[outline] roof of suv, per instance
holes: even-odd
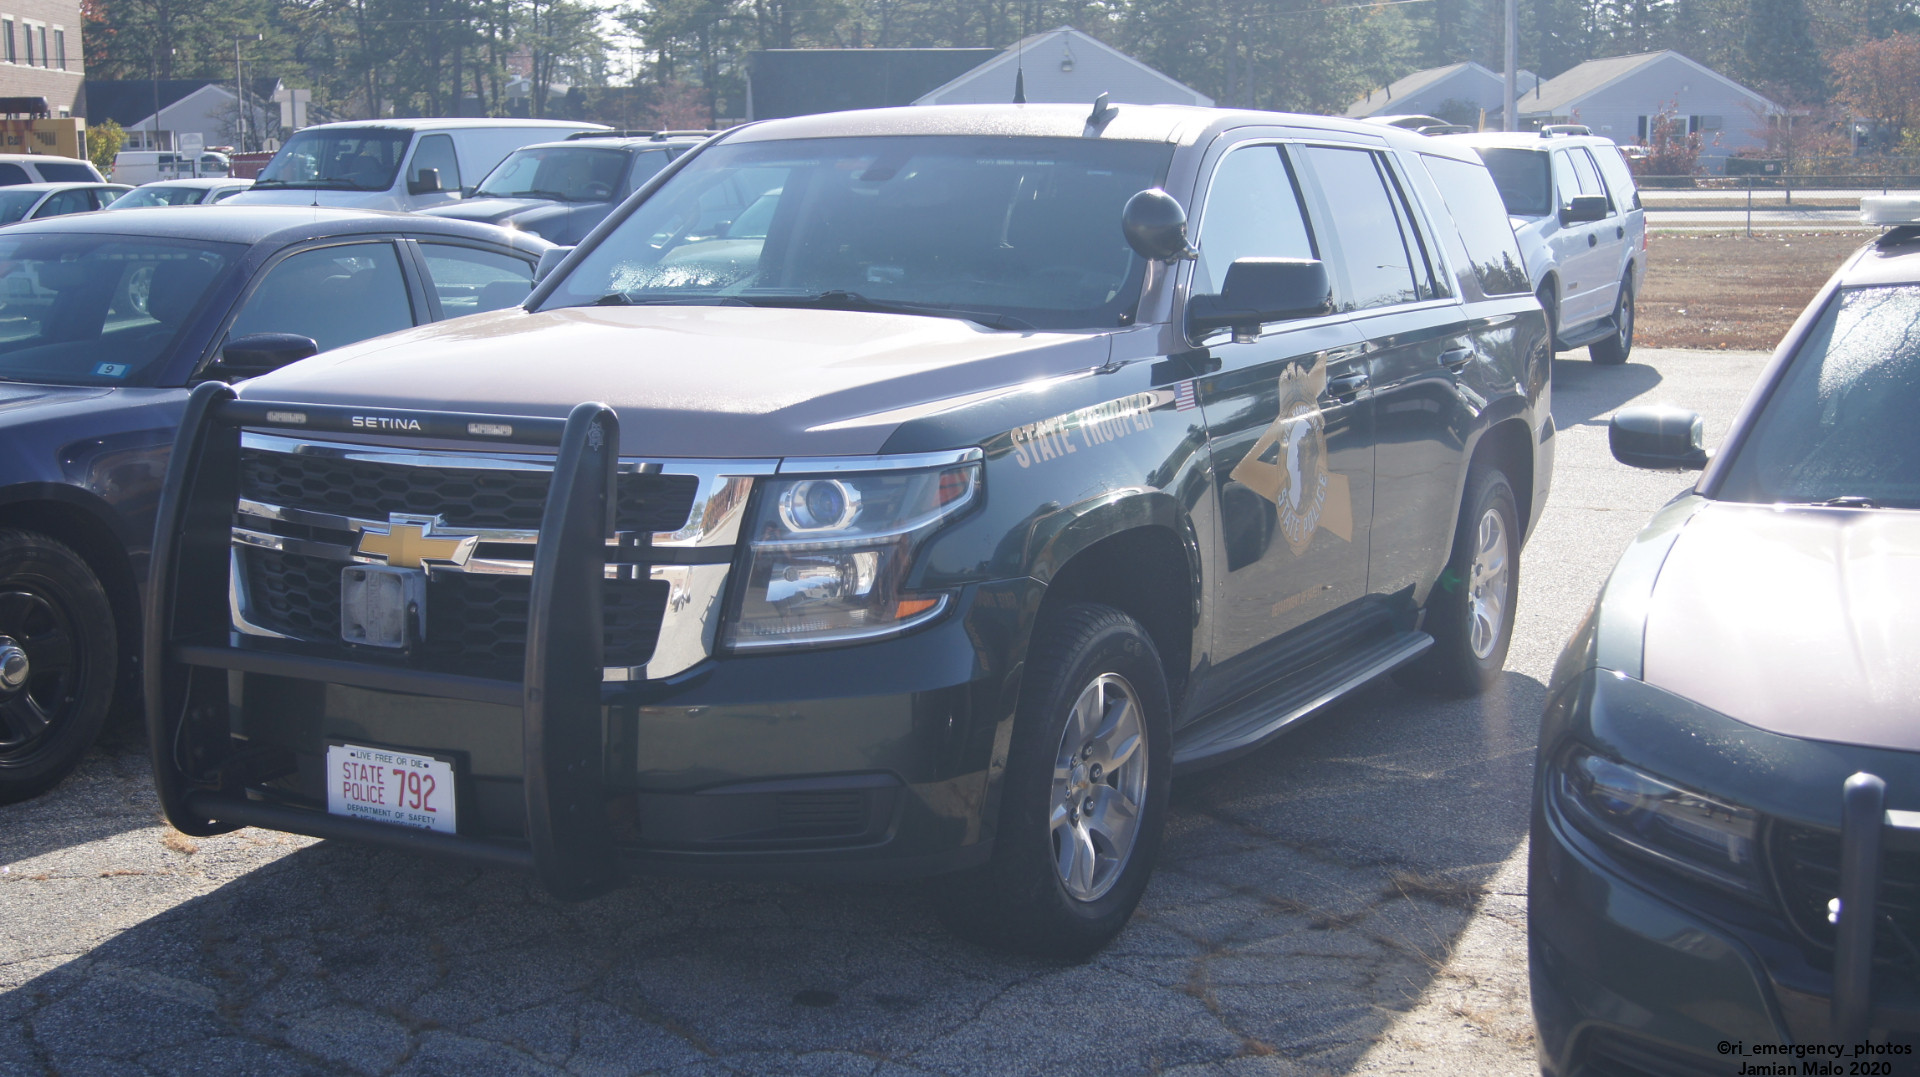
[[[9,192],[31,192],[44,193],[75,189],[87,189],[107,187],[122,190],[133,190],[131,185],[107,181],[84,180],[80,181],[47,181],[8,185],[0,189]]]
[[[523,146],[519,150],[563,148],[614,149],[658,149],[674,146],[682,147],[696,145],[705,140],[706,136],[679,136],[664,138],[645,136],[625,136],[621,137],[586,137],[534,143]]]
[[[1443,141],[1449,141],[1475,147],[1545,150],[1557,145],[1595,145],[1618,146],[1612,139],[1597,135],[1553,134],[1544,136],[1536,132],[1515,132],[1487,131],[1461,133],[1432,136]]]
[[[1909,225],[1895,228],[1867,245],[1841,265],[1838,271],[1838,283],[1843,286],[1920,284],[1920,226]]]
[[[607,129],[604,125],[579,121],[566,121],[543,119],[502,118],[393,118],[387,119],[344,121],[307,127],[301,131],[324,131],[340,128],[360,128],[373,127],[410,130],[443,130],[477,128],[541,128],[578,130],[598,128]]]
[[[722,137],[725,142],[888,135],[937,135],[1074,138],[1088,136],[1091,106],[1075,104],[975,105],[914,106],[829,113],[760,121],[732,130]],[[1336,131],[1365,136],[1401,148],[1435,152],[1438,140],[1389,126],[1323,116],[1176,105],[1120,104],[1109,105],[1109,117],[1094,131],[1103,139],[1160,142],[1190,145],[1228,129],[1251,126],[1299,128],[1308,131]],[[1477,162],[1470,152],[1447,146],[1444,153]]]
[[[526,244],[529,250],[542,251],[550,244],[536,236],[475,223],[417,214],[322,207],[271,205],[222,205],[211,211],[181,212],[179,207],[145,207],[106,213],[76,214],[17,223],[6,227],[9,238],[35,232],[150,236],[252,244],[275,236],[292,239],[340,234],[394,232],[429,233],[498,241],[510,235],[513,244]],[[91,183],[55,186],[99,186]]]

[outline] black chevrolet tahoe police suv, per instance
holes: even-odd
[[[157,780],[169,820],[190,835],[255,825],[529,867],[560,895],[593,893],[629,870],[944,879],[931,889],[957,929],[986,942],[1067,956],[1091,953],[1126,923],[1151,873],[1174,773],[1232,757],[1386,672],[1454,694],[1479,692],[1500,672],[1512,627],[1519,551],[1548,494],[1552,452],[1547,334],[1494,184],[1472,151],[1374,125],[1256,112],[1104,104],[979,106],[841,113],[752,124],[710,139],[635,193],[516,308],[392,335],[193,397],[164,490],[146,645],[146,698]]]

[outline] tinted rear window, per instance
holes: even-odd
[[[1432,156],[1422,157],[1453,219],[1484,291],[1490,295],[1521,294],[1531,290],[1524,262],[1507,215],[1507,208],[1487,169],[1464,162]]]
[[[93,182],[100,179],[88,165],[69,163],[43,163],[37,162],[36,167],[46,182]]]
[[[0,186],[23,184],[32,182],[32,178],[19,165],[8,163],[0,163]]]
[[[1485,148],[1477,151],[1487,165],[1508,213],[1518,216],[1547,216],[1554,211],[1547,153],[1532,150]]]

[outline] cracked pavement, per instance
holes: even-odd
[[[948,937],[926,909],[922,888],[649,879],[589,902],[556,903],[520,874],[257,830],[190,840],[160,823],[139,731],[118,726],[69,782],[35,802],[0,808],[0,1074],[674,1074],[940,1075],[1081,1073],[1212,1075],[1535,1072],[1525,966],[1525,832],[1535,730],[1552,661],[1628,538],[1691,477],[1630,471],[1607,457],[1605,417],[1625,402],[1673,402],[1701,410],[1717,443],[1766,357],[1751,353],[1642,351],[1624,368],[1595,368],[1579,352],[1555,361],[1558,462],[1550,507],[1522,562],[1517,634],[1504,681],[1482,700],[1435,702],[1380,682],[1282,740],[1225,767],[1177,782],[1163,859],[1137,916],[1117,942],[1084,965],[1061,965],[986,952]]]

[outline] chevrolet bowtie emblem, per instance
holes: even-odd
[[[356,549],[359,554],[383,559],[388,566],[404,568],[423,568],[427,562],[464,565],[471,556],[477,541],[477,535],[438,535],[433,532],[443,524],[437,517],[412,516],[395,513],[389,516],[389,525],[385,531],[369,528],[362,530]]]

